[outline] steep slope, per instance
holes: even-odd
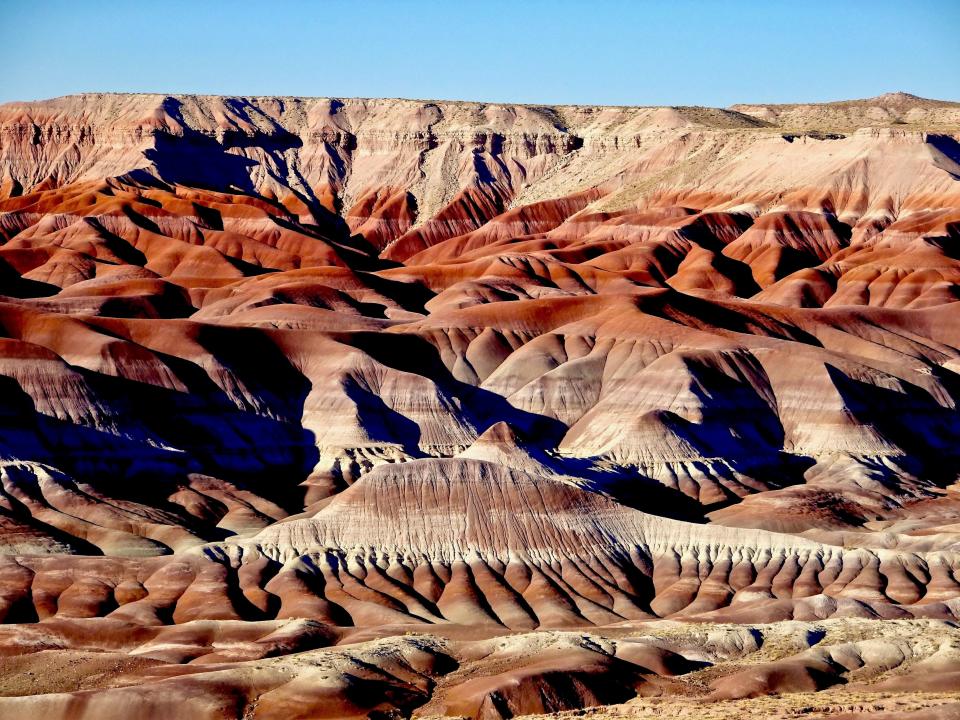
[[[874,677],[898,694],[926,667],[956,674],[956,642],[874,638],[859,619],[947,630],[960,616],[960,105],[897,94],[844,103],[716,109],[551,107],[398,100],[87,95],[0,106],[0,520],[0,610],[5,660],[31,669],[49,661],[108,674],[39,683],[36,698],[0,700],[0,713],[103,717],[130,702],[146,715],[185,702],[198,717],[385,717],[441,715],[500,718],[623,702],[639,695],[685,696],[732,707],[769,692],[811,694]],[[677,640],[661,618],[694,623],[804,622],[804,632],[837,627],[827,649],[810,642],[713,672],[702,667],[760,650],[759,631],[734,626],[721,645],[697,654],[705,639]],[[649,625],[656,638],[620,645]],[[30,695],[20,677],[8,694]],[[930,697],[909,707],[948,706]]]

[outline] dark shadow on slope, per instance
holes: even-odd
[[[874,428],[879,435],[925,465],[925,475],[939,484],[944,484],[955,478],[957,460],[960,455],[960,414],[955,407],[946,407],[940,404],[925,390],[902,379],[898,381],[903,392],[873,384],[851,377],[828,363],[826,368],[849,413],[861,424]],[[942,388],[955,404],[960,395],[960,380],[954,374],[941,371],[938,375]]]
[[[50,538],[68,548],[70,553],[85,555],[102,555],[100,549],[85,540],[72,536],[44,522],[32,517],[29,510],[19,500],[7,494],[4,499],[10,509],[0,508],[0,528],[5,524],[4,518],[8,518],[14,522],[24,525],[37,532]],[[4,622],[13,622],[7,618]]]
[[[435,346],[419,336],[404,334],[355,333],[349,337],[350,344],[362,350],[379,362],[395,369],[423,376],[435,383],[439,391],[448,398],[458,402],[465,418],[478,432],[482,432],[497,422],[506,422],[543,447],[555,447],[566,431],[566,426],[558,420],[517,409],[501,396],[479,387],[457,380],[443,363]]]
[[[29,298],[50,297],[60,292],[61,288],[52,284],[33,280],[22,277],[7,261],[0,259],[0,295],[4,295],[19,298]]]
[[[403,282],[385,278],[373,273],[357,272],[367,286],[376,292],[392,300],[405,310],[422,314],[428,314],[424,305],[437,295],[420,282]]]
[[[344,686],[342,690],[347,707],[361,709],[366,712],[367,720],[394,720],[411,717],[413,710],[429,702],[432,681],[425,681],[429,687],[423,689],[380,670],[371,668],[368,677],[346,672],[341,676]]]
[[[49,467],[55,483],[84,482],[84,467],[92,466],[91,486],[97,487],[98,474],[105,466],[108,471],[115,471],[135,460],[161,469],[160,477],[178,476],[183,473],[182,460],[168,450],[37,413],[32,398],[24,392],[14,378],[0,377],[0,387],[4,400],[0,417],[0,453],[10,464],[5,471],[9,482],[27,499],[42,506],[49,506],[32,468],[15,464],[19,461],[41,463]],[[11,516],[27,524],[40,526],[49,535],[60,538],[64,533],[34,518],[27,504],[10,495],[6,498]],[[163,495],[154,513],[156,517],[164,516],[172,523],[185,526],[193,525],[190,518],[171,508]],[[102,554],[100,550],[86,541],[71,536],[68,544],[81,554]],[[83,492],[78,486],[75,490],[79,499]],[[57,472],[63,473],[64,477],[56,477]]]
[[[565,459],[570,475],[575,472],[598,483],[598,487],[624,503],[645,511],[691,521],[701,520],[706,513],[740,502],[742,495],[778,489],[803,482],[804,472],[814,463],[808,458],[795,456],[783,451],[785,433],[774,407],[770,384],[760,363],[749,353],[727,353],[723,359],[691,354],[683,358],[689,375],[689,392],[697,398],[701,416],[697,423],[670,411],[658,410],[644,415],[644,422],[658,426],[664,435],[673,437],[677,446],[691,448],[689,459],[671,469],[678,489],[664,486],[655,478],[642,476],[637,470],[626,467],[618,473],[603,472],[591,474],[589,467],[595,459],[583,460],[579,469]],[[709,484],[711,494],[721,493],[724,497],[706,503],[682,493],[685,473],[702,474]],[[718,362],[726,366],[725,372],[717,366]]]
[[[705,513],[739,501],[732,493],[726,501],[705,507],[694,499],[653,479],[642,476],[635,469],[609,470],[596,467],[596,459],[560,456],[553,452],[567,431],[567,426],[558,420],[517,409],[501,396],[455,379],[442,361],[436,348],[425,339],[415,336],[360,333],[349,337],[349,342],[383,364],[396,369],[420,375],[433,381],[444,396],[457,403],[464,419],[481,433],[496,422],[505,422],[515,430],[523,450],[538,462],[556,473],[586,480],[591,490],[607,495],[621,503],[653,514],[694,522],[705,522]],[[782,428],[779,436],[750,428],[757,422],[763,424],[765,417],[756,415],[759,408],[771,415],[769,407],[758,403],[755,396],[743,413],[746,419],[737,430],[745,436],[738,440],[731,431],[729,419],[722,416],[701,425],[689,423],[676,416],[671,430],[679,434],[706,457],[724,457],[736,471],[755,479],[766,489],[802,482],[802,475],[811,461],[781,452]],[[384,418],[382,402],[363,396],[375,428],[387,428],[397,414],[392,411]],[[419,438],[419,428],[412,422],[398,427],[396,436],[414,456]]]
[[[224,227],[222,215],[220,211],[215,208],[204,205],[198,202],[192,202],[193,211],[196,215],[199,222],[197,224],[201,227],[217,231],[223,231]]]
[[[96,313],[102,317],[156,319],[187,318],[197,310],[192,304],[188,292],[175,284],[164,282],[161,292],[128,296],[111,297],[105,300]]]
[[[143,267],[147,262],[146,256],[125,239],[107,229],[99,218],[93,217],[87,217],[82,220],[95,231],[109,251],[126,264]]]
[[[351,235],[344,220],[321,206],[322,211],[313,211],[323,213],[327,219],[319,223],[309,223],[286,217],[287,209],[277,206],[278,215],[272,215],[272,220],[281,227],[317,240],[333,247],[353,270],[372,270],[381,269],[387,266],[385,262],[376,257],[376,251],[358,235]]]
[[[187,393],[76,368],[92,392],[106,425],[100,429],[37,413],[32,400],[12,378],[2,379],[6,389],[0,450],[6,457],[49,464],[79,483],[88,483],[99,495],[140,505],[164,522],[183,527],[208,540],[222,539],[231,533],[215,526],[216,518],[199,518],[169,498],[179,491],[190,487],[190,474],[208,475],[273,502],[293,513],[303,508],[303,490],[300,485],[320,459],[311,433],[301,427],[304,400],[311,385],[265,336],[245,329],[206,327],[198,339],[230,374],[220,378],[231,391],[229,396],[198,366],[178,358],[159,356],[188,388]]]
[[[133,224],[154,234],[161,235],[165,235],[155,221],[144,215],[138,212],[128,204],[124,204],[122,210],[124,214]]]
[[[738,237],[754,224],[754,218],[748,214],[740,213],[711,212],[699,214],[693,221],[679,229],[678,234],[683,237],[705,248],[719,253],[730,242]]]
[[[225,153],[225,148],[213,138],[194,132],[181,137],[158,133],[155,137],[155,147],[144,151],[145,157],[152,162],[160,179],[168,183],[222,192],[241,192],[252,195],[256,193],[249,172],[256,162],[241,156]]]
[[[936,247],[948,258],[955,260],[960,260],[960,222],[954,222],[945,224],[946,236],[926,236],[922,239],[927,243]]]
[[[413,421],[386,405],[380,396],[373,391],[363,386],[352,377],[344,381],[344,389],[347,395],[356,405],[359,425],[371,440],[387,444],[398,443],[409,454],[415,457],[423,456],[418,447],[421,435],[420,427]]]
[[[251,169],[258,167],[293,195],[309,210],[316,225],[297,223],[297,230],[302,232],[314,230],[328,242],[356,254],[355,261],[362,264],[377,256],[373,249],[364,247],[353,238],[344,219],[324,206],[314,193],[310,185],[288,161],[287,153],[303,147],[303,139],[270,120],[273,131],[246,132],[233,129],[224,130],[219,139],[192,129],[183,118],[181,101],[168,96],[163,102],[163,110],[183,128],[182,136],[158,131],[154,136],[154,147],[144,152],[145,157],[153,163],[157,175],[163,182],[228,193],[238,192],[261,198],[251,178]],[[239,116],[252,124],[251,114],[264,114],[246,101],[228,100],[231,109]],[[263,152],[268,162],[262,163],[244,156],[244,151]],[[279,202],[261,197],[276,206],[281,217],[289,212]],[[136,181],[145,180],[146,171],[135,171],[129,175]]]
[[[719,273],[733,282],[735,287],[735,292],[738,297],[747,298],[760,292],[761,288],[754,278],[750,266],[742,262],[718,253],[713,258],[713,268]]]
[[[940,153],[957,165],[960,165],[960,143],[955,138],[948,135],[927,135],[927,142]],[[937,163],[939,167],[947,172],[956,180],[960,180],[960,175],[954,169],[948,169]]]
[[[629,470],[606,470],[598,468],[594,458],[562,457],[545,453],[540,449],[529,448],[530,455],[558,474],[580,478],[588,482],[587,489],[605,495],[623,505],[655,515],[695,523],[706,523],[705,510],[700,503],[679,491],[664,485],[657,481]]]
[[[671,290],[656,296],[644,297],[643,311],[691,328],[712,331],[718,328],[744,334],[788,340],[798,342],[816,347],[822,347],[822,343],[813,335],[798,327],[776,318],[765,315],[745,302],[738,307],[735,301],[722,303]]]

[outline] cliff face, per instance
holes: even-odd
[[[957,171],[958,106],[898,95],[833,106],[742,107],[742,112],[699,108],[601,108],[512,106],[395,100],[366,100],[82,95],[35,103],[13,103],[0,108],[0,180],[6,196],[113,177],[153,178],[167,183],[274,196],[304,219],[325,217],[327,210],[342,215],[351,231],[360,233],[392,259],[404,260],[416,251],[477,228],[509,208],[593,191],[605,194],[604,208],[627,208],[660,196],[698,197],[697,206],[748,200],[767,206],[825,209],[852,224],[929,200],[948,205],[957,197],[949,175]]]
[[[250,672],[225,684],[252,698],[280,685],[280,676],[243,662],[396,626],[481,627],[478,633],[645,622],[657,618],[745,622],[864,617],[957,619],[960,598],[957,522],[960,512],[960,105],[897,95],[830,105],[740,106],[733,109],[536,107],[419,101],[90,95],[0,106],[0,579],[0,617],[13,624],[45,619],[43,641],[85,653],[96,645],[90,627],[110,627],[123,663],[226,662]],[[437,640],[337,658],[333,684],[304,707],[342,718],[424,705],[485,718],[578,706],[607,695],[596,677],[616,671],[633,694],[647,692],[633,656],[609,643],[548,651],[531,635],[516,646],[538,658],[524,676],[497,675],[447,696],[433,689],[453,657],[466,664],[493,651]],[[699,667],[688,646],[643,648],[657,669],[657,692],[687,692],[663,679]],[[834,659],[806,650],[776,677],[847,677]],[[45,699],[37,707],[64,718],[81,705],[98,714],[115,700],[108,692]],[[133,700],[154,713],[165,687],[138,664]],[[719,696],[780,691],[736,674],[709,691]],[[264,707],[288,717],[299,691],[285,685]],[[378,690],[362,701],[351,681],[359,666]],[[231,716],[220,695],[201,709],[211,717]],[[569,664],[567,652],[584,653],[590,673]],[[578,678],[573,690],[558,691],[558,676]],[[896,640],[897,652],[936,655]],[[0,713],[30,705],[0,699]],[[530,698],[562,698],[548,709]]]

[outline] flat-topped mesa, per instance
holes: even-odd
[[[956,132],[960,127],[960,105],[922,100],[868,101],[811,106],[745,106],[741,109],[548,106],[504,105],[463,102],[310,98],[130,95],[75,95],[52,100],[0,105],[0,193],[7,197],[118,177],[137,183],[161,182],[276,198],[282,204],[273,211],[323,223],[329,210],[342,215],[350,232],[361,234],[389,259],[401,261],[450,237],[468,233],[511,207],[588,191],[606,195],[603,207],[628,207],[636,203],[639,191],[687,196],[691,202],[728,205],[739,196],[771,199],[787,192],[806,194],[831,187],[831,177],[884,141],[882,137],[803,149],[806,160],[796,168],[801,153],[778,147],[794,137],[778,129],[793,130],[813,113],[828,132],[847,133],[863,127],[886,126],[915,131]],[[879,203],[892,193],[907,203],[920,192],[929,198],[955,189],[925,167],[925,162],[909,160],[895,189],[864,177],[865,187]],[[740,183],[722,180],[735,156],[744,175]],[[837,213],[854,211],[856,205],[829,198]],[[947,139],[935,151],[955,159]],[[836,193],[862,184],[852,177]]]
[[[759,104],[734,104],[730,109],[789,130],[802,129],[838,132],[847,132],[867,126],[907,126],[934,131],[955,130],[960,118],[960,103],[922,98],[912,94],[898,91],[883,94],[872,98],[824,103]]]

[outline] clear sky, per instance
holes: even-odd
[[[868,97],[898,89],[934,98],[960,100],[960,0],[659,0],[487,0],[219,1],[0,0],[0,102],[90,91],[431,98],[534,103],[727,105],[738,102],[821,101]]]

